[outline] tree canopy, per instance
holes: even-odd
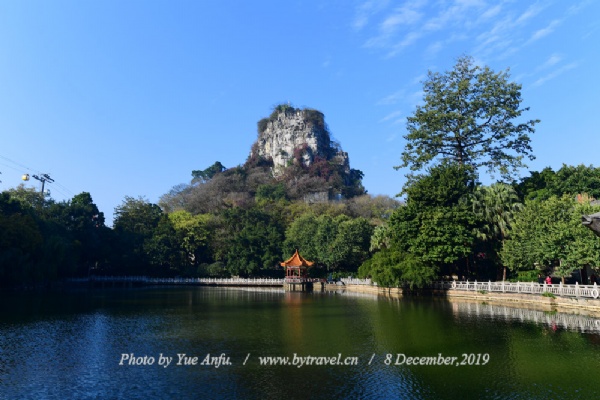
[[[569,194],[573,196],[585,194],[597,199],[600,198],[600,168],[596,167],[592,165],[588,166],[583,165],[573,166],[563,164],[561,168],[555,172],[549,167],[544,168],[541,172],[531,171],[529,177],[522,178],[519,183],[513,182],[515,189],[522,199],[548,199],[552,196],[561,196],[565,194]]]
[[[221,164],[223,163],[216,161],[213,165],[203,170],[192,170],[192,176],[193,178],[192,183],[201,182],[206,182],[210,180],[217,174],[222,172],[226,170],[226,167]]]
[[[525,166],[522,161],[525,156],[533,160],[529,134],[534,133],[534,126],[540,120],[516,121],[528,108],[521,108],[521,85],[509,81],[508,70],[496,73],[489,68],[476,65],[472,57],[464,56],[459,58],[453,70],[442,73],[430,71],[423,84],[424,104],[417,106],[415,113],[407,119],[407,144],[402,156],[402,164],[396,168],[410,167],[413,171],[421,170],[432,162],[438,160],[448,160],[465,166],[469,165],[476,168],[483,167],[490,173],[498,171],[503,178],[509,178],[516,169]]]
[[[556,275],[563,277],[569,276],[573,270],[589,266],[596,269],[600,264],[600,240],[590,231],[581,224],[581,215],[597,212],[600,207],[577,203],[571,196],[565,195],[561,197],[552,196],[547,200],[526,200],[525,207],[515,215],[511,235],[504,245],[501,255],[506,265],[513,270],[534,268],[545,272],[552,271]]]

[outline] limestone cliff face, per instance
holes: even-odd
[[[332,161],[341,166],[344,172],[350,173],[348,154],[342,151],[336,143],[332,142],[321,112],[310,109],[297,109],[287,106],[278,106],[270,117],[262,120],[258,123],[259,136],[252,150],[262,157],[268,159],[272,159],[274,165],[273,170],[275,176],[280,175],[287,166],[292,164],[300,155],[302,162],[306,166],[310,166],[317,157]]]

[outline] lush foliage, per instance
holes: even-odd
[[[508,72],[495,73],[488,67],[477,66],[472,58],[467,56],[459,58],[453,70],[443,73],[429,72],[427,80],[423,84],[424,104],[417,106],[414,115],[408,118],[407,127],[408,133],[405,137],[407,144],[402,156],[402,167],[409,167],[413,170],[420,170],[434,160],[445,160],[465,166],[484,167],[490,172],[498,171],[504,177],[508,177],[518,168],[524,166],[522,160],[525,155],[532,159],[529,134],[534,132],[533,126],[540,121],[534,120],[513,123],[529,108],[520,108],[521,98],[521,85],[510,81]]]
[[[552,272],[558,276],[565,277],[570,275],[574,270],[587,267],[598,268],[600,264],[600,240],[588,229],[581,225],[581,215],[600,211],[600,206],[593,207],[588,204],[579,204],[569,194],[562,197],[552,197],[547,200],[532,200],[526,201],[525,206],[520,212],[516,212],[510,237],[506,241],[501,254],[504,262],[511,270],[526,269],[536,269],[545,273]]]
[[[386,260],[396,262],[389,266],[392,270],[385,279],[395,276],[399,283],[411,286],[421,286],[440,274],[462,273],[469,270],[469,259],[472,253],[476,237],[474,231],[476,224],[476,217],[465,202],[460,201],[472,192],[474,186],[472,170],[455,164],[443,164],[430,169],[428,174],[414,177],[405,189],[408,198],[405,206],[397,209],[391,216],[386,228],[378,230],[378,238],[374,239],[372,247],[377,248],[385,247],[381,256],[375,255],[372,260],[361,267],[361,275],[380,274]],[[384,232],[388,237],[381,237]]]
[[[307,258],[315,261],[329,270],[336,270],[343,269],[352,271],[357,269],[360,264],[368,258],[369,252],[370,239],[374,229],[367,219],[361,217],[351,218],[345,215],[341,215],[334,217],[326,214],[318,216],[312,213],[308,213],[301,216],[292,223],[286,232],[286,239],[283,247],[287,254],[292,254],[296,248]]]
[[[564,194],[569,194],[573,196],[580,195],[587,195],[593,198],[600,199],[600,168],[582,165],[574,166],[563,165],[557,172],[548,167],[539,172],[535,171],[530,172],[530,176],[521,179],[519,183],[515,182],[512,184],[522,199],[539,199],[544,200],[548,199],[552,196],[556,196],[560,197]]]
[[[68,202],[56,203],[43,197],[33,189],[26,189],[22,186],[0,194],[0,286],[14,286],[43,285],[66,276],[79,276],[104,269],[110,262],[110,254],[111,231],[104,226],[104,217],[93,202],[89,193],[81,193]]]
[[[523,208],[516,193],[512,187],[503,183],[497,183],[488,187],[482,186],[477,188],[475,191],[467,200],[471,202],[475,216],[481,222],[475,229],[476,233],[479,239],[488,244],[487,248],[488,256],[495,264],[499,265],[498,251],[503,246],[505,241],[509,236],[511,226],[515,213]],[[506,280],[506,268],[503,268],[503,280]]]

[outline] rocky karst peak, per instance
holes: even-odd
[[[278,105],[274,110],[270,117],[260,120],[258,124],[258,139],[253,147],[251,156],[255,154],[263,158],[273,160],[273,175],[279,176],[287,166],[299,161],[306,167],[310,166],[317,158],[333,162],[341,166],[346,174],[350,171],[347,153],[341,151],[339,144],[331,140],[330,134],[324,121],[324,115],[319,111],[307,108],[303,109],[298,109],[288,105]]]

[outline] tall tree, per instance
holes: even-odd
[[[142,197],[136,198],[126,196],[122,204],[115,208],[114,229],[120,248],[118,253],[121,258],[120,263],[120,267],[125,270],[129,269],[128,273],[141,273],[143,269],[151,264],[148,253],[144,248],[144,243],[152,238],[162,216],[162,211],[158,205],[150,203]]]
[[[407,144],[402,156],[403,163],[396,168],[410,167],[413,171],[420,170],[434,160],[441,159],[475,167],[485,167],[488,172],[498,171],[503,178],[508,178],[518,168],[525,166],[522,161],[524,155],[533,160],[529,134],[534,132],[533,126],[540,120],[514,122],[529,108],[520,108],[521,98],[521,85],[509,81],[508,71],[496,73],[489,68],[476,65],[472,57],[464,56],[459,58],[453,70],[444,73],[430,72],[423,85],[424,97],[424,104],[417,107],[414,115],[408,118],[407,125],[408,133],[405,137]]]
[[[382,277],[386,282],[396,282],[412,286],[422,286],[436,277],[438,273],[449,274],[462,274],[470,272],[470,258],[475,240],[473,229],[475,225],[475,215],[461,199],[471,193],[474,181],[472,171],[457,164],[443,163],[429,169],[429,174],[414,176],[404,190],[408,196],[406,205],[395,210],[389,220],[385,229],[378,230],[378,235],[387,234],[389,238],[381,237],[371,239],[374,246],[383,248],[380,252],[375,254],[372,259],[364,263],[359,272],[364,276],[369,275]]]
[[[474,214],[481,220],[482,224],[476,228],[477,236],[485,242],[497,242],[501,247],[508,236],[510,227],[515,213],[522,208],[517,194],[511,186],[503,183],[497,183],[490,186],[482,186],[477,188],[471,197]],[[506,266],[503,269],[503,280],[506,280]]]

